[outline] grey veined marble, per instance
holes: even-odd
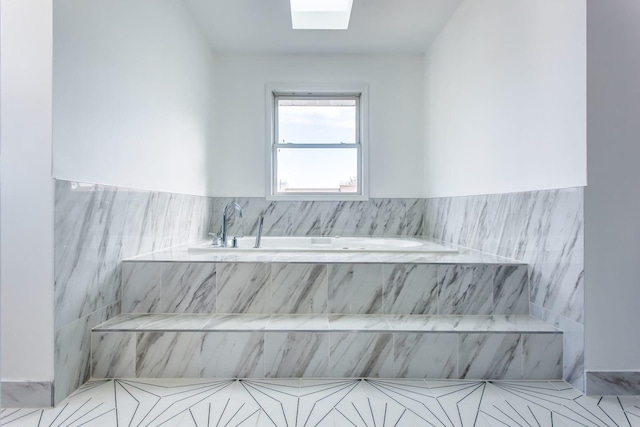
[[[160,304],[163,300],[170,309],[175,304],[185,311],[198,311],[215,304],[209,295],[205,295],[196,288],[192,294],[184,295],[180,289],[162,290],[158,281],[152,284],[138,282],[138,279],[152,280],[152,273],[128,268],[123,272],[121,262],[124,258],[203,239],[207,234],[209,213],[213,209],[210,198],[130,189],[56,180],[55,185],[54,227],[55,401],[59,401],[87,380],[90,373],[90,329],[119,312],[122,299],[122,281],[137,285],[125,287],[125,298],[130,304],[128,312],[147,312],[161,309]],[[186,276],[202,281],[205,288],[207,275],[201,279],[202,272],[186,271],[173,276],[178,281]],[[93,367],[99,370],[120,371],[123,365]]]
[[[565,189],[491,195],[426,199],[425,204],[424,231],[426,236],[481,251],[522,261],[529,265],[529,299],[532,315],[549,322],[564,331],[564,378],[579,388],[583,388],[584,364],[584,336],[582,323],[584,318],[584,235],[583,188],[570,188]],[[496,286],[493,296],[496,301],[496,308],[518,311],[526,309],[512,286],[506,287]],[[497,273],[502,279],[496,283],[508,284],[523,280],[522,272],[506,267]]]

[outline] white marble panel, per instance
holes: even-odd
[[[333,331],[388,331],[391,329],[386,317],[382,316],[360,315],[328,315],[329,325],[329,329]]]
[[[138,330],[153,331],[198,331],[205,330],[207,325],[211,322],[211,316],[204,314],[159,314],[155,316],[151,315],[148,319]]]
[[[329,322],[327,314],[314,314],[312,315],[272,315],[266,328],[267,330],[294,331],[320,331],[329,329]]]
[[[197,378],[200,374],[200,350],[202,345],[203,333],[197,332],[144,332],[137,333],[136,356],[136,377],[141,378]]]
[[[129,332],[92,332],[91,337],[91,372],[92,378],[131,378],[135,377],[136,350],[136,334]]]
[[[585,382],[584,378],[585,374],[584,369],[584,326],[581,324],[551,312],[534,304],[530,304],[531,315],[548,323],[559,329],[563,332],[563,365],[564,379],[580,390],[584,390]]]
[[[523,374],[522,378],[528,380],[543,380],[562,379],[563,369],[562,334],[522,334],[523,362]]]
[[[367,332],[352,333],[346,332],[330,332],[330,353],[329,376],[340,378],[385,377],[392,377],[394,373],[393,333]]]
[[[204,327],[205,330],[265,330],[269,321],[271,316],[256,314],[258,315],[246,314],[220,314],[214,316]]]
[[[237,313],[270,314],[272,309],[271,300],[270,266],[266,264],[248,264],[225,263],[216,265],[217,297],[217,313]]]
[[[437,269],[436,265],[404,264],[391,264],[383,266],[383,273],[384,293],[383,298],[384,312],[390,314],[436,314],[438,309],[437,298],[438,294]]]
[[[161,281],[160,300],[158,311],[168,313],[214,313],[216,309],[216,275],[215,264],[207,263],[181,263],[167,262],[160,265],[162,277]]]
[[[329,298],[328,309],[330,313],[372,314],[383,312],[383,295],[382,270],[381,265],[369,264],[329,264],[328,269],[329,275]]]
[[[601,395],[636,396],[640,395],[640,371],[586,371],[586,391],[588,395]],[[634,420],[640,422],[640,410],[636,410]]]
[[[424,236],[425,226],[424,222],[425,220],[425,199],[405,199],[406,219],[406,227],[401,234],[404,236]]]
[[[324,235],[359,236],[396,236],[405,234],[406,224],[406,207],[403,199],[371,199],[365,202],[334,202],[323,215],[323,224],[322,229]]]
[[[494,267],[485,265],[453,265],[449,266],[438,266],[438,314],[457,315],[484,315],[491,314],[493,309],[493,291]]]
[[[584,316],[584,273],[583,188],[575,188],[495,195],[429,199],[425,201],[425,235],[438,239],[525,262],[530,265],[530,303],[550,312],[545,318],[557,316],[564,318],[562,329],[565,333],[565,378],[577,387],[583,388],[584,341],[575,324],[582,324]]]
[[[277,264],[271,264],[272,301],[273,313],[287,314],[292,313],[325,313],[327,309],[328,291],[327,266],[323,264]]]
[[[328,372],[329,352],[329,333],[294,332],[265,332],[265,376],[273,378],[303,378],[326,377]]]
[[[522,338],[520,334],[459,334],[458,377],[462,379],[484,379],[507,380],[521,379],[522,375]]]
[[[52,398],[53,386],[52,382],[42,382],[26,381],[22,382],[8,381],[3,381],[1,385],[1,400],[2,408],[37,408],[50,407],[53,403]],[[8,420],[2,420],[4,424]],[[3,418],[7,415],[4,413]]]
[[[160,264],[152,262],[124,262],[122,265],[122,313],[150,313],[159,312],[160,304],[160,295],[162,275]]]
[[[496,268],[495,272],[493,298],[494,303],[493,314],[529,314],[529,297],[528,274],[528,269],[526,265],[520,266],[510,266],[507,265]]]
[[[200,358],[201,362],[201,378],[264,378],[264,333],[260,332],[207,332],[204,336]]]
[[[117,312],[118,307],[114,304],[83,317],[55,331],[54,350],[54,403],[58,403],[90,378],[91,336],[91,328],[107,320]]]
[[[394,378],[457,378],[457,367],[458,339],[456,333],[437,333],[433,334],[415,333],[394,333]]]

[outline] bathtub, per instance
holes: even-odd
[[[295,252],[382,252],[435,253],[458,253],[457,249],[433,241],[411,238],[361,237],[282,237],[262,236],[260,248],[254,248],[255,242],[255,237],[244,237],[238,238],[238,248],[229,248],[213,247],[210,242],[196,245],[188,248],[188,252],[241,251],[264,252],[276,252],[280,251]]]

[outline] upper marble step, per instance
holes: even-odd
[[[325,264],[338,263],[396,263],[419,264],[489,264],[512,265],[526,265],[523,262],[460,247],[458,253],[434,253],[430,254],[381,252],[375,253],[342,253],[320,252],[267,252],[263,253],[251,252],[235,252],[231,249],[208,253],[196,252],[188,252],[189,244],[146,254],[126,259],[125,261],[154,262],[182,262],[225,263],[317,263]]]
[[[221,331],[307,331],[402,332],[431,332],[482,333],[559,333],[562,332],[546,323],[526,315],[452,316],[390,315],[328,315],[322,314],[300,315],[205,314],[121,314],[92,329],[97,332],[134,331],[138,332],[157,331],[192,332]]]

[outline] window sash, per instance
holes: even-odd
[[[362,112],[360,102],[361,98],[361,94],[311,94],[307,95],[289,94],[273,94],[273,130],[271,138],[271,194],[276,196],[289,195],[289,193],[283,192],[279,192],[277,188],[277,175],[278,171],[277,150],[280,148],[309,149],[313,148],[330,149],[357,149],[357,192],[344,194],[350,196],[361,196],[364,194],[363,187],[363,157],[361,139],[361,116]],[[279,100],[296,100],[298,99],[309,99],[354,100],[356,111],[356,127],[355,143],[314,143],[310,144],[300,143],[278,143],[279,139]],[[329,193],[315,192],[300,192],[295,194],[300,197],[309,196],[325,196]]]

